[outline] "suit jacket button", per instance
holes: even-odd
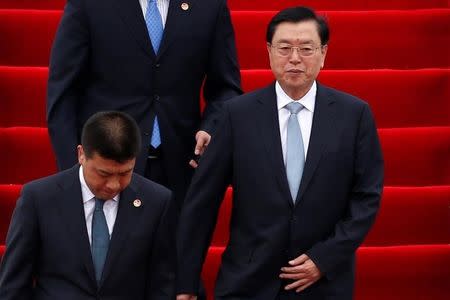
[[[147,136],[151,135],[147,132],[142,133],[145,135],[143,136]]]
[[[154,67],[159,68],[160,66],[160,64],[158,63],[154,65],[156,66]]]
[[[155,101],[159,101],[160,99],[159,95],[154,95],[154,97]]]

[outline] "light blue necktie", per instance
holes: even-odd
[[[287,134],[286,168],[287,177],[290,190],[294,203],[295,203],[301,180],[305,162],[304,152],[304,148],[301,130],[298,122],[297,115],[303,108],[303,105],[297,102],[291,102],[284,107],[290,111],[290,116],[288,121]]]
[[[156,0],[148,0],[148,4],[145,16],[145,20],[150,38],[155,54],[157,54],[159,49],[164,30],[161,16],[157,6]],[[161,143],[161,139],[158,121],[156,115],[155,117],[153,127],[152,135],[150,144],[156,149]]]
[[[158,9],[156,0],[148,0],[148,4],[145,16],[145,20],[150,38],[155,54],[159,53],[158,52],[164,29],[163,28],[162,18]]]
[[[95,198],[95,207],[92,222],[92,240],[91,247],[92,255],[95,271],[96,278],[97,282],[100,282],[102,275],[102,273],[107,254],[110,240],[110,237],[108,228],[103,210],[103,206],[105,201]]]

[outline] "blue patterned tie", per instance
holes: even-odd
[[[145,20],[150,38],[155,54],[157,54],[163,34],[164,28],[163,30],[163,25],[161,16],[157,6],[156,0],[148,0],[148,4],[145,16]]]
[[[110,237],[108,228],[103,210],[103,206],[106,201],[95,198],[95,208],[92,221],[92,240],[91,247],[92,255],[95,271],[96,278],[97,282],[100,282],[102,275],[102,273],[107,254],[109,245]]]
[[[303,105],[297,102],[291,102],[285,106],[290,112],[290,116],[288,121],[287,134],[286,170],[287,177],[290,190],[294,203],[296,199],[300,184],[304,167],[305,160],[304,153],[304,148],[301,130],[298,122],[297,115],[303,108]]]
[[[157,54],[159,49],[164,30],[161,16],[157,6],[156,0],[148,0],[148,4],[145,16],[145,20],[150,38],[155,54]],[[161,141],[160,132],[157,117],[155,116],[153,127],[152,135],[150,144],[155,148],[161,145]]]

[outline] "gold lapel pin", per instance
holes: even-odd
[[[136,198],[133,202],[134,207],[140,207],[142,204],[141,200],[137,199]]]
[[[187,11],[189,8],[189,4],[185,2],[184,1],[181,5],[181,9],[185,11]]]

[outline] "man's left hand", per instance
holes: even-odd
[[[197,132],[195,137],[196,141],[196,145],[195,147],[194,154],[197,155],[201,156],[203,154],[211,139],[211,135],[204,131],[201,130]],[[191,159],[189,163],[191,167],[196,168],[197,168],[198,164],[194,159]]]
[[[297,293],[305,289],[320,279],[322,275],[320,271],[315,264],[306,254],[303,254],[293,260],[289,261],[289,266],[281,268],[280,278],[285,279],[290,279],[294,281],[285,287],[285,290],[290,290],[295,289]]]

